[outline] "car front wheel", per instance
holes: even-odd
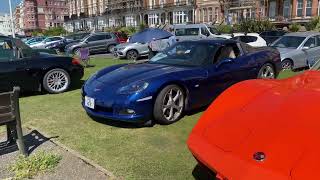
[[[185,96],[183,91],[179,86],[175,85],[169,85],[164,88],[158,95],[155,102],[153,114],[156,121],[161,124],[170,124],[175,122],[179,120],[182,116],[184,110],[185,102],[184,104]]]
[[[44,77],[43,80],[43,86],[46,91],[53,94],[61,93],[65,91],[69,88],[71,81],[69,74],[65,70],[58,68],[57,69],[53,69],[47,72]]]
[[[275,71],[272,64],[268,63],[264,64],[260,69],[258,74],[258,78],[263,79],[275,79],[276,75],[275,76]]]
[[[137,60],[139,56],[137,51],[135,50],[129,50],[126,55],[126,58],[130,60]]]

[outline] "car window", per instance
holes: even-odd
[[[106,39],[106,35],[104,34],[102,35],[94,35],[88,38],[88,42],[97,41],[101,40],[105,40]]]
[[[164,51],[157,54],[157,55],[150,59],[150,63],[159,64],[175,65],[184,66],[201,66],[208,63],[208,60],[213,51],[214,53],[217,46],[203,43],[185,42],[180,42],[182,43],[177,43]]]
[[[316,38],[315,37],[311,37],[305,42],[304,47],[308,47],[311,48],[316,47]]]
[[[219,48],[219,49],[214,56],[212,60],[213,64],[217,63],[225,59],[232,58],[230,59],[235,59],[239,57],[241,53],[239,47],[234,43],[230,44],[228,44]]]
[[[198,36],[199,34],[199,28],[183,28],[179,29],[176,29],[175,31],[175,35],[178,36]]]
[[[268,32],[264,32],[260,33],[260,36],[267,36],[268,34]]]
[[[109,34],[108,34],[104,37],[107,39],[112,39],[112,36]]]
[[[7,62],[13,59],[14,59],[14,54],[12,41],[9,39],[0,39],[0,62]]]
[[[305,39],[305,37],[293,36],[282,36],[282,37],[274,42],[271,46],[281,48],[298,48]]]
[[[257,41],[257,37],[253,36],[239,36],[239,40],[242,42],[247,43],[249,43]]]
[[[208,30],[206,29],[208,28],[202,27],[201,30],[201,34],[207,36],[211,35],[210,34]]]

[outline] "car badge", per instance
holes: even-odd
[[[94,91],[95,92],[101,91],[101,89],[99,88],[95,88]]]
[[[265,160],[266,156],[265,153],[261,152],[256,152],[255,154],[254,152],[253,158],[257,161],[261,162]]]

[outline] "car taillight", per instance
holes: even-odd
[[[79,60],[74,58],[73,60],[72,58],[72,64],[75,65],[80,65],[81,64]]]
[[[119,37],[117,37],[116,40],[119,44],[121,42]]]

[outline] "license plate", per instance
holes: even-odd
[[[94,109],[95,107],[95,99],[85,96],[85,106],[89,108]]]

